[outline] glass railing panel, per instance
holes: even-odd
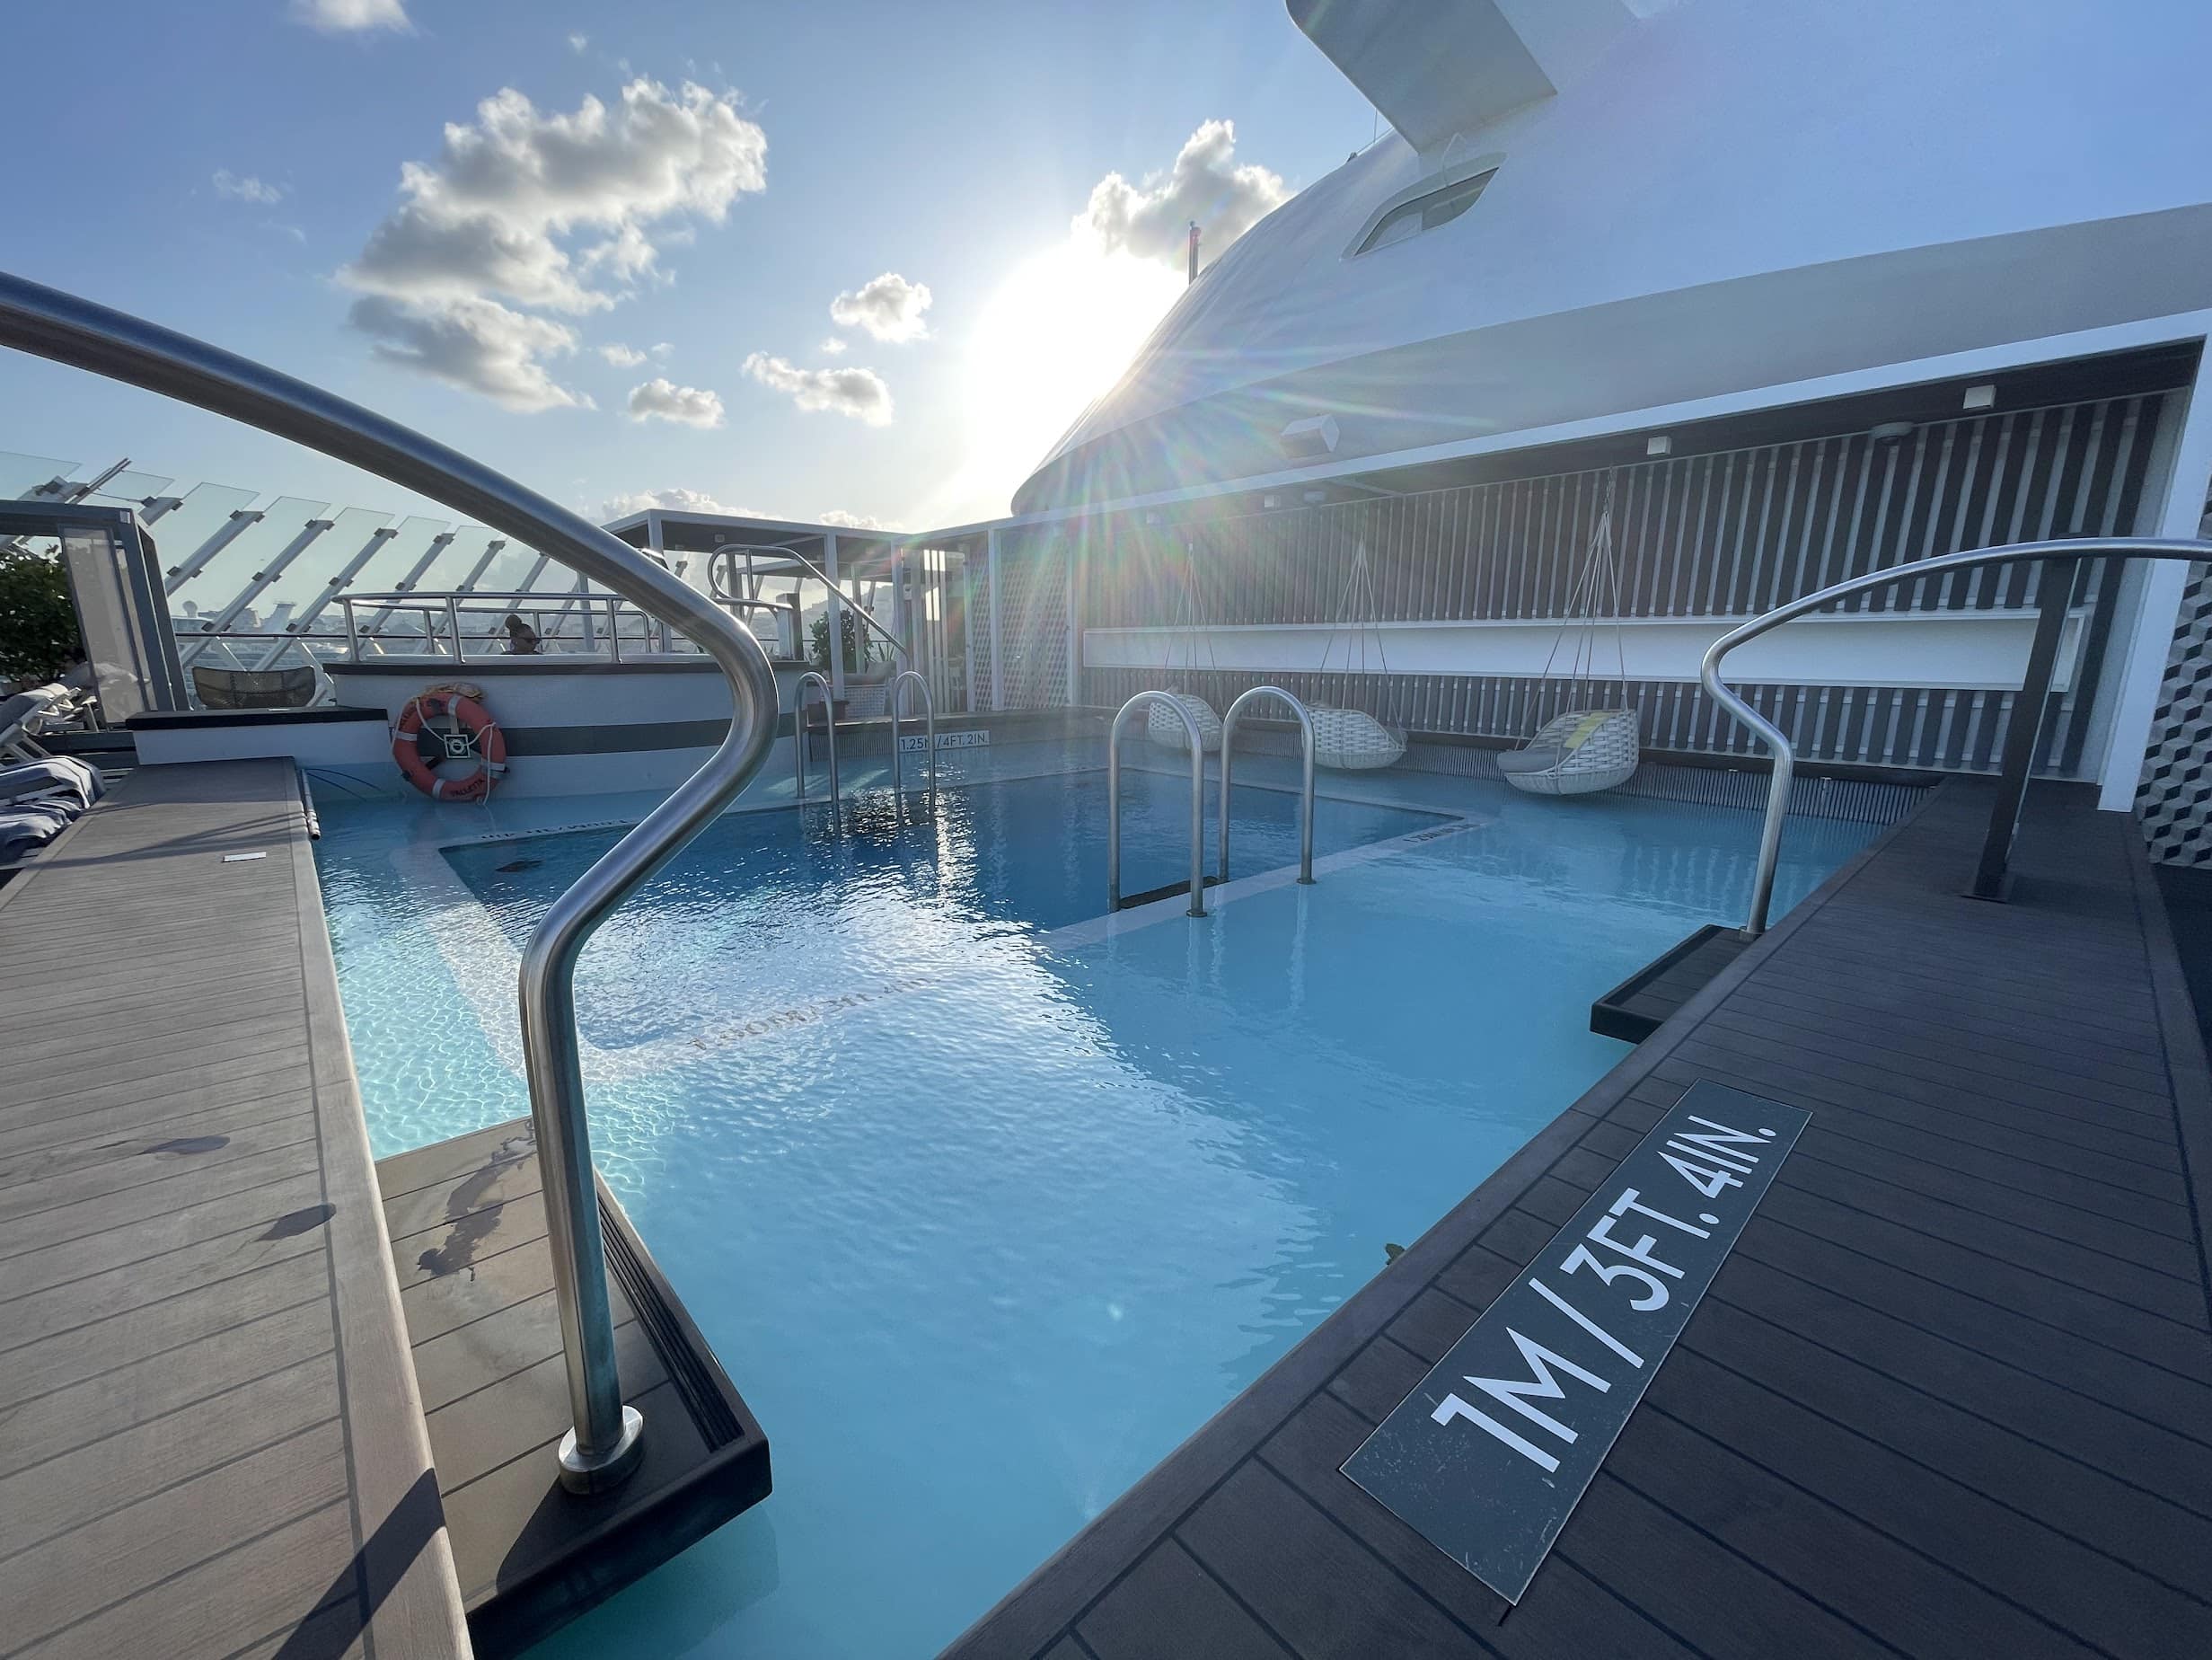
[[[198,575],[182,585],[171,601],[181,641],[195,631],[191,624],[216,622],[252,583],[254,572],[264,570],[311,522],[323,517],[330,504],[304,499],[279,498],[269,505],[262,517],[223,548]],[[257,594],[225,631],[253,631],[267,611]]]
[[[172,494],[176,481],[169,477],[129,469],[117,474],[100,489],[83,499],[93,505],[139,508],[145,501]]]
[[[381,593],[393,590],[427,552],[436,537],[452,529],[451,522],[423,516],[410,516],[400,521],[396,534],[359,574],[352,588],[358,593]]]
[[[272,619],[272,626],[280,629],[316,602],[330,580],[360,554],[374,532],[392,522],[390,512],[361,508],[346,508],[326,514],[333,526],[309,546],[265,593],[263,615]],[[342,616],[330,608],[310,623],[311,632],[342,633]],[[353,585],[357,589],[361,582],[357,572]]]
[[[15,499],[40,488],[57,477],[73,476],[80,464],[76,463],[0,450],[0,499]]]
[[[164,570],[181,564],[227,525],[234,514],[252,505],[259,491],[218,484],[201,483],[186,493],[181,505],[148,528],[145,534],[154,546],[156,564]]]

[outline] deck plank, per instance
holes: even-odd
[[[218,1656],[249,1648],[459,1656],[468,1650],[459,1591],[446,1543],[292,764],[255,761],[137,770],[0,901],[0,1594],[10,1645],[38,1655],[143,1653],[152,1631],[163,1655]],[[225,865],[222,853],[249,848],[269,857]]]
[[[2208,1196],[2182,1147],[2212,1126],[2212,1079],[2135,828],[2064,788],[2031,791],[2008,905],[1961,899],[1987,815],[1987,787],[1954,781],[1709,980],[1687,962],[1642,988],[1670,1017],[1558,1119],[946,1652],[958,1660],[1056,1656],[1103,1631],[1125,1653],[1176,1654],[1194,1592],[1178,1547],[1236,1610],[1221,1641],[1276,1644],[1294,1654],[1707,1654],[2093,1655],[2149,1660],[2212,1653],[2212,1331],[2200,1220]],[[1690,1084],[1707,1078],[1806,1108],[1812,1120],[1518,1607],[1514,1610],[1341,1475],[1340,1463],[1517,1276]]]
[[[477,1652],[489,1656],[513,1655],[766,1496],[771,1479],[766,1439],[604,1184],[598,1188],[618,1374],[625,1400],[645,1416],[642,1462],[613,1494],[577,1499],[558,1487],[558,1447],[573,1421],[532,1126],[520,1119],[387,1158],[377,1167],[394,1267],[407,1287],[401,1295],[459,1579]]]

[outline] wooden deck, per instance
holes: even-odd
[[[0,895],[0,1650],[15,1656],[438,1656],[466,1655],[468,1645],[337,992],[320,896],[291,762],[251,761],[139,770]]]
[[[2212,1336],[2200,1222],[2212,1129],[2205,1056],[2157,892],[2131,823],[2058,790],[2032,797],[2008,906],[1961,899],[1987,817],[1987,790],[1953,782],[1708,984],[1625,1062],[947,1651],[963,1659],[1286,1656],[2102,1656],[2129,1660],[2212,1655]],[[1691,1083],[1708,1078],[1810,1109],[1811,1121],[1518,1607],[1504,1602],[1351,1483],[1338,1469]]]
[[[603,1183],[599,1188],[623,1395],[648,1420],[644,1461],[614,1492],[582,1499],[560,1489],[555,1450],[571,1422],[534,1139],[525,1118],[394,1156],[377,1165],[393,1258],[471,1636],[483,1660],[516,1653],[701,1538],[769,1494],[768,1441]]]

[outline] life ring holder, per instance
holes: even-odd
[[[474,685],[454,684],[427,687],[409,700],[392,728],[392,756],[402,773],[419,791],[436,800],[469,802],[485,800],[505,771],[507,758],[504,734],[481,701],[482,691]],[[441,777],[436,769],[445,762],[474,757],[477,769],[462,778]]]

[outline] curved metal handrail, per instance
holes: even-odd
[[[840,586],[798,550],[783,543],[750,546],[726,543],[718,545],[709,555],[709,579],[711,596],[723,603],[734,603],[736,597],[724,586],[724,564],[734,577],[737,554],[784,554],[833,590]],[[912,649],[862,606],[845,601],[840,593],[840,609],[857,614],[863,625],[879,634],[898,656],[912,663]]]
[[[890,714],[894,798],[903,797],[903,758],[900,742],[901,700],[904,684],[911,680],[920,688],[923,701],[928,758],[929,789],[933,801],[938,787],[937,744],[932,697],[926,679],[918,670],[902,669],[890,684],[887,706]]]
[[[808,748],[805,716],[809,686],[819,686],[824,709],[831,803],[833,819],[841,800],[835,732],[836,718],[833,693],[827,678],[818,671],[807,670],[795,681],[793,711],[796,772],[796,799],[802,806],[806,800],[806,767]]]
[[[1225,884],[1229,880],[1232,770],[1232,745],[1237,722],[1247,703],[1266,697],[1277,698],[1291,709],[1302,732],[1302,808],[1299,885],[1312,885],[1316,758],[1316,733],[1307,708],[1296,696],[1277,686],[1264,684],[1250,688],[1233,700],[1223,715],[1221,745],[1221,793],[1219,808],[1218,879]]]
[[[1108,768],[1109,834],[1107,850],[1109,912],[1120,910],[1120,779],[1119,740],[1130,714],[1141,705],[1157,702],[1173,708],[1186,729],[1192,760],[1190,905],[1187,914],[1197,919],[1206,915],[1203,899],[1203,802],[1204,772],[1203,734],[1191,712],[1168,693],[1152,690],[1137,693],[1117,711],[1109,731]]]
[[[713,657],[730,680],[735,707],[728,734],[707,762],[557,899],[523,952],[519,987],[521,1025],[574,1423],[560,1447],[560,1480],[574,1491],[598,1490],[623,1480],[642,1455],[642,1418],[622,1402],[615,1356],[575,1020],[573,974],[578,954],[604,918],[679,852],[756,773],[774,737],[777,700],[773,673],[760,646],[705,596],[601,528],[470,458],[337,396],[182,334],[0,272],[0,344],[187,402],[307,446],[430,498],[560,561],[684,631]]]
[[[2212,543],[2185,539],[2101,537],[2032,542],[1932,557],[1847,579],[1789,602],[1741,625],[1716,640],[1705,652],[1699,670],[1705,691],[1741,724],[1767,744],[1773,755],[1773,768],[1749,912],[1742,934],[1754,939],[1767,929],[1783,827],[1794,770],[1794,750],[1785,734],[1720,681],[1719,667],[1725,656],[1738,646],[1797,617],[1855,594],[1977,567],[2034,561],[2111,557],[2196,561],[2212,559]]]

